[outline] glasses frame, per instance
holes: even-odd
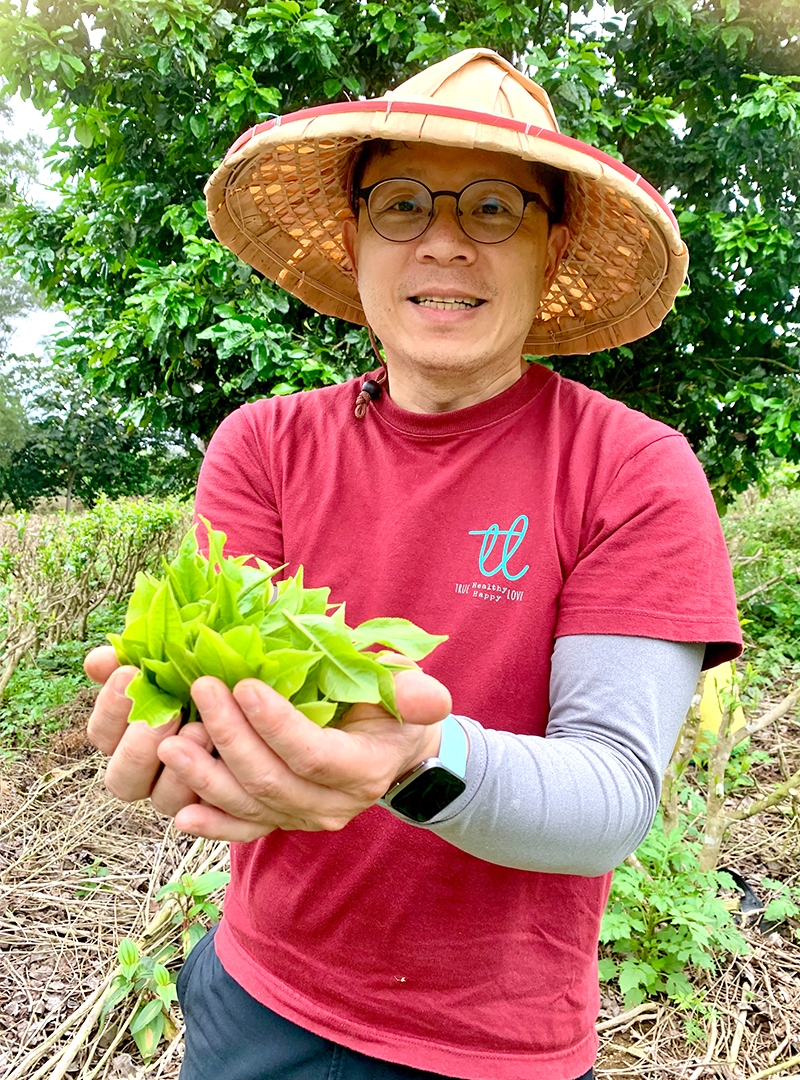
[[[435,202],[441,195],[455,198],[456,219],[463,233],[475,243],[493,245],[505,242],[513,237],[520,227],[528,204],[534,203],[540,206],[546,213],[550,227],[558,221],[558,216],[539,193],[526,190],[509,181],[497,179],[480,180],[471,182],[459,191],[443,190],[433,191],[424,183],[409,177],[389,177],[369,186],[355,190],[356,200],[364,200],[370,222],[376,233],[388,242],[397,243],[409,243],[423,236],[434,220]],[[502,183],[517,190],[523,198],[523,207],[520,219],[512,233],[500,240],[479,240],[471,236],[464,227],[459,207],[461,198],[470,187],[486,183]],[[373,191],[381,185],[395,180],[415,182],[427,192],[432,200],[427,223],[419,234],[404,240],[398,240],[384,235],[376,226],[370,211],[369,199]]]

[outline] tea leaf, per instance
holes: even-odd
[[[226,631],[222,635],[223,640],[250,666],[257,669],[261,665],[265,658],[264,648],[257,627],[250,625],[235,627]]]
[[[304,684],[311,668],[318,662],[319,658],[315,653],[293,649],[279,649],[266,654],[259,670],[259,678],[271,686],[284,697],[290,698],[299,691]]]
[[[351,640],[356,648],[361,650],[366,649],[375,644],[381,644],[414,660],[420,660],[427,656],[438,645],[447,640],[447,637],[428,634],[409,620],[394,618],[376,618],[363,623],[350,631]]]
[[[252,667],[232,648],[224,640],[221,635],[207,626],[201,625],[198,631],[198,638],[193,653],[193,658],[204,674],[214,676],[220,679],[231,689],[242,679],[259,676],[257,667]]]
[[[126,695],[132,700],[133,704],[129,717],[129,722],[143,721],[152,727],[167,723],[180,714],[183,702],[153,685],[142,671],[138,671],[126,689]]]
[[[299,613],[306,614],[316,614],[323,615],[327,612],[330,593],[330,588],[326,588],[309,589],[305,589],[303,593],[301,608]]]
[[[141,671],[153,676],[149,681],[182,703],[187,704],[189,700],[191,680],[187,681],[176,666],[170,661],[160,661],[143,658],[141,662]]]
[[[154,576],[140,571],[136,574],[134,590],[129,601],[125,619],[125,626],[128,627],[139,617],[147,614],[160,583]]]
[[[356,702],[360,701],[377,703],[381,699],[377,676],[377,665],[355,649],[349,639],[346,628],[338,626],[328,617],[305,615],[294,616],[284,611],[286,618],[306,640],[322,654],[318,670],[319,685],[325,696],[337,701]]]
[[[166,641],[163,645],[168,659],[185,683],[189,686],[198,678],[202,676],[203,672],[187,648],[178,644]]]
[[[182,643],[184,639],[183,625],[179,609],[168,582],[163,582],[154,595],[147,616],[147,643],[151,658],[161,660],[165,658],[163,644],[165,640]]]
[[[297,704],[294,706],[309,719],[319,726],[326,726],[333,718],[337,709],[336,703],[320,701]]]

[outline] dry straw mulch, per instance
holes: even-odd
[[[181,836],[146,804],[122,805],[105,791],[102,780],[105,761],[86,744],[78,727],[56,741],[50,753],[5,765],[0,783],[0,1076],[4,1080],[93,1080],[136,1080],[144,1075],[172,1080],[178,1074],[180,1059],[179,1037],[144,1070],[136,1047],[124,1031],[118,1043],[113,1022],[100,1034],[96,1019],[116,964],[116,950],[122,937],[134,938],[146,952],[168,941],[178,945],[178,933],[170,918],[173,910],[153,899],[161,886],[182,873],[225,868],[227,847]],[[179,1011],[174,1007],[176,1026],[181,1029]]]
[[[179,1035],[146,1067],[128,1034],[112,1023],[100,1034],[95,1020],[116,965],[116,951],[121,937],[131,937],[148,950],[178,938],[165,907],[154,900],[160,886],[181,873],[223,868],[226,847],[180,836],[147,805],[125,806],[114,800],[102,787],[103,759],[86,744],[82,728],[89,702],[84,698],[70,729],[55,741],[49,753],[5,764],[0,788],[0,1080],[176,1080],[181,1056],[180,1015],[173,1009]],[[694,1018],[670,1006],[650,1002],[626,1013],[612,996],[605,996],[599,1024],[601,1047],[596,1076],[694,1080],[800,1080],[800,944],[785,925],[766,933],[753,926],[743,928],[753,950],[701,982],[709,1012]],[[800,877],[800,816],[795,800],[735,826],[725,850],[725,862],[757,886],[764,874],[793,883]],[[771,753],[770,761],[755,768],[756,788],[743,796],[753,801],[800,762],[796,723],[788,721],[758,734],[754,742]]]

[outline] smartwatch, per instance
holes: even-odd
[[[406,821],[419,824],[429,822],[463,793],[466,789],[465,777],[468,753],[468,740],[464,728],[451,713],[442,722],[442,737],[438,756],[427,759],[399,778],[378,802],[397,816]]]

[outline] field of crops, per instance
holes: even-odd
[[[183,503],[103,502],[85,514],[17,515],[0,524],[0,1080],[177,1077],[181,1054],[181,1019],[174,998],[174,978],[183,956],[218,913],[227,866],[226,846],[181,836],[147,804],[123,806],[104,791],[102,757],[87,744],[84,731],[94,692],[81,670],[86,650],[122,628],[124,605],[138,570],[156,568],[186,529],[188,513]],[[800,488],[777,485],[768,499],[746,496],[725,519],[747,645],[743,659],[697,695],[666,776],[660,813],[648,838],[616,873],[600,946],[603,1007],[598,1025],[602,1047],[597,1076],[728,1078],[800,1077],[800,628]]]

